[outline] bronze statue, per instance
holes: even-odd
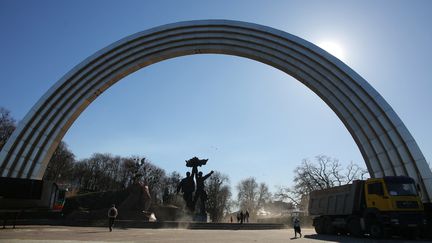
[[[213,171],[204,176],[202,172],[198,172],[198,167],[206,164],[209,159],[203,159],[201,160],[196,157],[194,157],[186,161],[186,167],[192,167],[192,174],[189,172],[186,173],[186,177],[182,179],[177,188],[177,194],[181,190],[183,193],[183,199],[185,200],[187,208],[189,209],[192,214],[195,210],[195,206],[198,201],[200,204],[199,214],[206,214],[205,203],[207,199],[207,194],[204,187],[204,181],[214,173]],[[196,180],[196,189],[195,186],[195,182]],[[196,178],[194,182],[194,177]]]
[[[181,190],[183,194],[183,199],[185,200],[187,208],[192,212],[194,211],[193,192],[194,194],[195,188],[195,183],[193,178],[194,174],[190,175],[192,174],[189,172],[186,173],[186,178],[183,178],[177,187],[177,193]]]
[[[206,214],[205,203],[207,200],[207,194],[204,188],[204,181],[214,173],[213,169],[211,172],[204,176],[202,176],[203,174],[204,173],[200,172],[196,175],[196,182],[197,186],[194,199],[194,204],[196,204],[199,199],[200,201],[200,213],[202,214]]]

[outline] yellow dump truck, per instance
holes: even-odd
[[[424,215],[422,202],[415,182],[412,178],[403,176],[391,176],[380,178],[373,178],[365,180],[357,180],[350,184],[345,185],[322,190],[318,190],[310,192],[309,205],[309,212],[311,216],[316,216],[313,221],[313,225],[317,234],[324,234],[347,233],[354,236],[360,236],[364,234],[369,234],[375,238],[380,238],[387,235],[398,233],[413,237],[417,236],[427,223]]]

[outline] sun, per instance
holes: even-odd
[[[343,61],[346,58],[344,49],[342,47],[340,44],[334,41],[323,41],[317,44],[320,47],[334,56]]]

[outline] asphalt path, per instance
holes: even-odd
[[[116,228],[110,233],[107,228],[89,227],[40,226],[19,226],[15,229],[10,228],[4,229],[0,229],[0,242],[15,243],[39,243],[46,242],[50,243],[59,242],[73,243],[80,242],[141,242],[160,243],[164,242],[195,243],[201,242],[210,243],[229,243],[264,242],[268,243],[277,242],[291,242],[295,243],[306,242],[431,242],[418,240],[417,241],[400,239],[395,238],[390,240],[372,240],[367,237],[359,238],[355,238],[347,236],[339,236],[317,235],[313,229],[302,229],[303,238],[294,238],[294,234],[292,229],[278,230],[198,230],[176,229],[153,229],[131,228]]]

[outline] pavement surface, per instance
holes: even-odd
[[[291,242],[295,243],[306,242],[405,242],[431,242],[429,241],[412,241],[401,239],[382,240],[378,241],[367,238],[354,238],[347,236],[337,236],[317,235],[313,229],[302,229],[303,238],[294,238],[294,234],[292,229],[278,230],[198,230],[176,229],[152,229],[130,228],[116,228],[110,233],[107,228],[89,227],[42,226],[19,226],[15,229],[10,228],[0,229],[0,242],[15,243],[39,243],[46,242],[50,243],[59,242],[73,243],[80,242],[141,242],[160,243],[164,242],[195,243],[201,242],[210,243],[229,243],[264,242]]]

